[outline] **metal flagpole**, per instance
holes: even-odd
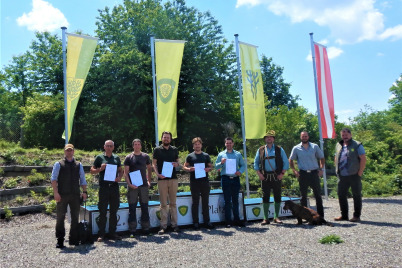
[[[64,95],[64,103],[65,123],[65,144],[68,144],[69,140],[68,126],[67,101],[67,88],[66,69],[66,31],[67,27],[63,27],[65,26],[61,27],[62,31],[62,42],[63,62],[63,75]]]
[[[312,59],[313,63],[314,81],[315,85],[316,99],[317,111],[319,128],[320,142],[320,146],[322,151],[324,152],[324,143],[322,133],[321,119],[320,112],[319,96],[318,91],[318,86],[316,70],[315,56],[314,49],[313,33],[310,33],[311,47]],[[326,174],[325,163],[324,165],[323,172],[324,183],[324,187],[325,197],[327,201],[328,199],[328,194],[327,185]]]
[[[158,128],[158,124],[157,105],[156,84],[156,80],[155,63],[155,56],[154,41],[154,37],[152,34],[150,38],[151,46],[151,52],[152,66],[153,86],[153,91],[154,105],[154,109],[155,129],[155,143],[156,147],[159,146]]]
[[[241,77],[240,60],[239,47],[238,34],[235,34],[236,53],[237,57],[237,64],[238,78],[238,82],[240,101],[241,116],[242,130],[243,141],[244,159],[245,163],[246,183],[246,188],[247,198],[251,197],[250,196],[249,185],[248,172],[247,163],[246,142],[245,134],[244,113],[243,103],[242,92],[242,82]]]

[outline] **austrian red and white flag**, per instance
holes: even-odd
[[[334,102],[332,84],[330,69],[326,47],[321,45],[317,43],[314,43],[315,62],[316,66],[318,91],[319,101],[319,110],[321,122],[322,134],[322,138],[335,138],[335,130],[334,123],[335,119],[334,114]]]

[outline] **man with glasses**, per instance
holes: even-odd
[[[107,140],[104,145],[105,152],[97,156],[96,157],[90,171],[91,174],[99,174],[99,201],[98,205],[99,213],[99,223],[98,242],[103,242],[105,238],[105,232],[107,217],[107,209],[109,205],[109,238],[113,240],[122,240],[121,236],[116,234],[117,220],[117,213],[120,203],[119,183],[123,175],[123,171],[120,159],[117,155],[113,154],[114,146],[114,142],[111,140]],[[107,169],[116,170],[116,173],[111,174],[108,172],[109,177],[105,177]]]

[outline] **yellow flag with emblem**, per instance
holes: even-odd
[[[97,43],[98,38],[73,34],[68,33],[67,54],[67,71],[66,69],[67,85],[66,91],[67,93],[67,111],[68,133],[68,140],[70,139],[75,111],[84,85],[88,73],[92,62]],[[65,133],[63,133],[63,138],[65,138]]]
[[[169,40],[155,39],[155,59],[157,83],[157,97],[158,137],[161,137],[162,132],[167,131],[171,132],[173,138],[177,138],[177,97],[179,80],[185,41],[179,40]]]
[[[257,51],[257,47],[252,45],[241,42],[239,42],[242,77],[243,99],[244,115],[246,139],[258,139],[264,137],[266,130],[266,124],[265,111],[264,96],[260,66]]]

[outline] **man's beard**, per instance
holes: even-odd
[[[170,142],[163,142],[163,146],[169,146],[170,144]]]
[[[306,144],[310,141],[306,140],[308,141],[304,141],[302,140],[303,145],[304,144]]]

